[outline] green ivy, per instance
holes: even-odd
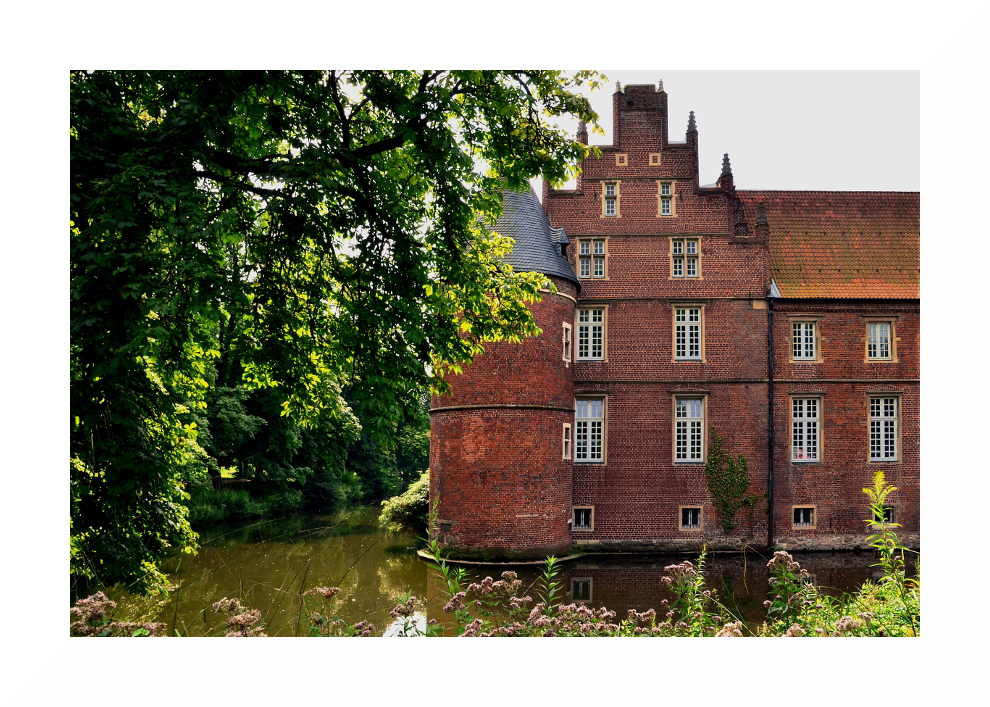
[[[715,427],[711,425],[708,458],[705,469],[707,482],[712,498],[712,502],[721,519],[724,532],[729,533],[735,526],[734,518],[739,508],[744,505],[748,506],[751,514],[757,503],[764,498],[766,494],[746,493],[751,484],[746,458],[741,454],[735,459],[722,448],[723,440],[717,433]]]

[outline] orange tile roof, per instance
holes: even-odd
[[[771,273],[783,298],[920,298],[920,198],[917,192],[823,192],[801,191],[739,191],[736,195],[741,199],[752,236],[757,214],[757,203],[764,202],[770,233]]]

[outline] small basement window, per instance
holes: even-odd
[[[573,601],[592,601],[592,578],[572,578],[570,584],[570,599]]]
[[[815,527],[815,506],[795,506],[793,509],[793,526],[796,528],[811,528]]]
[[[680,526],[680,530],[697,530],[701,528],[702,522],[702,515],[700,507],[681,507],[680,511],[681,515]]]
[[[894,507],[883,507],[882,515],[874,512],[874,522],[890,524],[894,522]]]
[[[593,529],[593,507],[575,507],[573,510],[573,530],[590,531]]]

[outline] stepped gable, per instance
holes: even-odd
[[[503,259],[519,272],[535,272],[560,277],[579,285],[572,267],[561,254],[559,245],[569,243],[566,234],[562,228],[555,229],[551,227],[549,220],[532,187],[527,191],[519,192],[507,190],[503,193],[503,214],[498,220],[494,230],[515,240],[514,249]]]
[[[759,202],[763,202],[770,235],[771,275],[784,298],[865,298],[916,299],[920,297],[920,195],[915,192],[740,191],[735,194],[743,203],[746,221],[751,224],[756,222]]]

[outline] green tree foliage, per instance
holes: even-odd
[[[426,386],[443,390],[442,375],[469,361],[487,340],[516,339],[538,332],[524,302],[538,299],[542,276],[514,272],[498,259],[509,243],[484,227],[498,216],[502,187],[521,188],[535,175],[560,184],[588,149],[552,125],[553,117],[569,113],[594,124],[596,116],[573,86],[600,78],[589,71],[570,79],[555,71],[226,72],[73,72],[70,79],[71,141],[71,551],[73,572],[108,584],[124,580],[145,589],[159,579],[154,562],[171,547],[191,550],[196,542],[187,520],[182,474],[204,466],[195,420],[203,418],[211,385],[232,391],[241,386],[276,389],[282,413],[301,424],[317,425],[321,415],[346,416],[345,393],[370,434],[388,440],[411,414],[405,402]],[[230,406],[212,432],[235,446],[272,432],[271,421],[252,430],[254,414],[239,393],[226,393]],[[284,429],[285,445],[306,444]]]

